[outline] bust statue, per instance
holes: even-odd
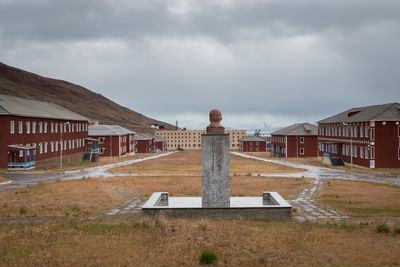
[[[220,134],[224,134],[224,128],[220,123],[222,119],[222,115],[220,111],[218,109],[214,109],[210,111],[209,116],[210,120],[210,124],[207,128],[207,133],[213,133]]]

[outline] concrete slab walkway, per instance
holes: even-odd
[[[306,172],[270,174],[260,174],[260,176],[275,177],[298,178],[308,177],[314,180],[312,188],[305,188],[296,200],[287,200],[297,212],[293,212],[293,219],[302,222],[306,221],[327,220],[333,219],[337,220],[346,219],[350,217],[348,217],[340,214],[334,210],[323,207],[314,200],[312,199],[313,195],[322,189],[322,183],[323,179],[336,179],[371,182],[398,185],[400,186],[400,175],[380,174],[366,174],[333,169],[314,166],[277,160],[262,158],[236,152],[231,152],[232,154],[246,158],[267,162],[303,169],[306,169]]]

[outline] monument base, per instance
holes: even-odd
[[[158,216],[162,215],[166,216],[179,217],[204,218],[229,219],[239,219],[244,218],[282,221],[291,220],[292,216],[292,208],[289,203],[284,200],[277,192],[264,192],[262,197],[230,197],[230,207],[202,207],[202,197],[168,197],[168,192],[155,192],[142,207],[142,212],[147,215]]]

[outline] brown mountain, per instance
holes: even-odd
[[[174,126],[167,123],[155,120],[127,108],[119,105],[103,96],[78,85],[64,81],[44,77],[6,65],[0,62],[0,93],[10,95],[31,99],[52,102],[69,109],[94,120],[98,120],[102,124],[117,124],[137,132],[148,133],[152,133],[155,131],[149,126],[155,124],[162,125],[167,129],[174,129]]]

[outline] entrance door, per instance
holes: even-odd
[[[9,163],[13,163],[17,162],[17,152],[15,151],[10,151],[8,157],[8,161]]]
[[[343,144],[338,144],[337,147],[338,149],[337,154],[338,152],[338,157],[341,158],[342,156]]]

